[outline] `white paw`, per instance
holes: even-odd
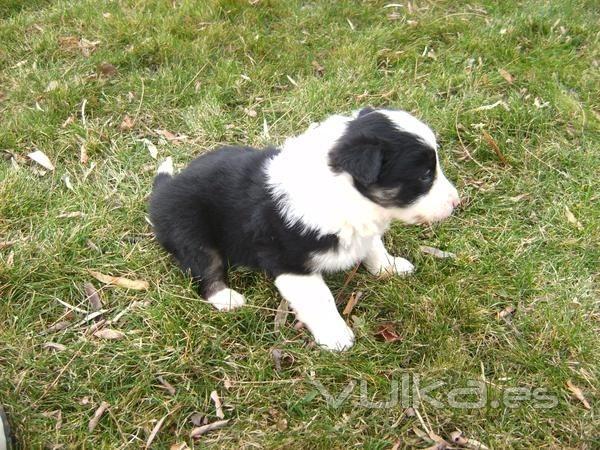
[[[210,296],[207,300],[220,311],[229,311],[240,307],[245,304],[245,300],[244,296],[234,290],[229,288],[225,288]]]
[[[398,275],[406,275],[410,274],[415,271],[414,265],[407,260],[403,258],[399,257],[394,257],[392,267],[392,273]]]
[[[314,327],[311,330],[317,344],[327,350],[334,351],[343,351],[349,349],[354,343],[355,338],[353,332],[345,323],[341,318],[335,318],[333,322],[329,323],[324,323],[318,327]]]
[[[398,276],[402,276],[410,274],[414,271],[414,265],[407,260],[403,258],[399,257],[390,257],[390,258],[383,262],[378,266],[374,268],[372,267],[367,267],[370,272],[374,275],[384,277],[397,275]]]

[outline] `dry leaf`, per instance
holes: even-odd
[[[160,387],[164,389],[173,397],[176,393],[176,389],[161,376],[157,376],[157,380],[161,383]]]
[[[75,211],[73,212],[68,212],[62,213],[56,216],[58,218],[78,218],[86,216],[84,215],[86,214],[80,211]]]
[[[253,109],[244,108],[244,113],[250,117],[257,117],[257,112]]]
[[[116,277],[108,275],[103,274],[99,272],[89,270],[90,274],[95,278],[103,283],[112,285],[128,289],[139,290],[147,290],[149,286],[148,282],[143,280],[132,280],[127,278],[121,277]]]
[[[37,150],[33,152],[28,154],[28,157],[46,169],[51,171],[55,170],[55,168],[51,161],[49,159],[46,154],[39,150]]]
[[[69,190],[74,191],[73,185],[72,184],[70,180],[70,176],[67,174],[66,174],[61,177],[61,178],[65,185]]]
[[[488,144],[494,151],[500,160],[503,164],[508,165],[508,162],[504,155],[501,151],[498,145],[491,135],[484,130],[482,130],[482,135],[484,139]]]
[[[472,110],[473,111],[491,110],[499,106],[501,106],[507,111],[511,110],[510,109],[508,105],[505,101],[499,100],[498,101],[492,104],[487,105],[483,105],[479,107]]]
[[[531,195],[527,193],[523,193],[513,197],[510,197],[509,200],[513,202],[517,202],[522,200],[530,196]]]
[[[397,333],[396,328],[396,324],[392,322],[385,322],[377,325],[374,335],[378,338],[386,342],[393,342],[401,340],[401,336]]]
[[[357,291],[352,293],[342,313],[344,315],[349,316],[352,311],[360,299],[362,297],[363,293],[362,291]]]
[[[499,73],[509,84],[513,84],[514,80],[514,78],[507,70],[503,69],[499,69]]]
[[[274,323],[274,327],[275,331],[277,331],[284,326],[288,316],[289,312],[289,306],[288,302],[284,299],[282,299],[277,309],[275,316]]]
[[[202,435],[214,430],[216,430],[225,427],[230,421],[230,419],[224,419],[226,420],[221,420],[198,427],[191,430],[190,437],[193,438],[198,438]]]
[[[315,60],[313,60],[311,64],[313,67],[317,76],[321,77],[324,75],[324,71],[325,71],[324,67]]]
[[[224,419],[224,412],[223,414],[222,404],[217,392],[218,391],[212,391],[210,395],[211,400],[212,400],[215,405],[216,412],[216,416],[220,419]]]
[[[6,267],[12,267],[14,264],[14,251],[11,250],[8,255],[6,261]]]
[[[480,442],[473,439],[469,439],[463,436],[463,433],[459,431],[455,431],[450,434],[450,438],[453,443],[458,445],[464,447],[475,450],[490,450],[487,446]]]
[[[570,379],[566,382],[568,388],[581,403],[583,404],[584,408],[589,410],[591,409],[591,405],[590,404],[584,396],[582,391],[578,386],[574,385]]]
[[[55,430],[58,431],[62,426],[62,411],[60,410],[55,410],[53,411],[48,412],[44,412],[43,411],[42,416],[53,419],[56,421],[55,426]]]
[[[18,242],[18,240],[9,240],[5,241],[0,241],[0,250],[6,248],[13,246],[14,244]]]
[[[94,430],[102,416],[106,410],[110,406],[107,402],[103,401],[99,407],[96,410],[93,416],[90,420],[88,426],[88,431],[91,432]]]
[[[134,120],[129,117],[127,114],[123,119],[119,127],[122,131],[127,131],[132,129],[134,125]]]
[[[94,332],[93,335],[98,338],[110,340],[117,340],[121,339],[125,337],[125,333],[124,333],[120,331],[106,328]]]
[[[179,442],[181,443],[176,443],[171,445],[169,448],[169,450],[189,450],[189,448],[186,442]]]
[[[45,342],[42,347],[58,351],[62,351],[66,350],[66,346],[62,344],[51,342]]]
[[[87,396],[86,396],[82,398],[77,402],[81,405],[84,406],[89,404],[90,402],[90,398]]]
[[[158,155],[158,150],[155,144],[154,144],[148,139],[142,139],[142,141],[145,145],[149,152],[151,157],[156,160]]]
[[[437,258],[443,259],[450,258],[456,258],[456,254],[449,252],[443,251],[434,247],[426,246],[421,246],[419,247],[421,251],[421,252],[431,255]]]
[[[149,448],[159,431],[161,427],[168,415],[166,415],[160,419],[156,424],[152,430],[147,440],[145,447],[147,449]]]
[[[176,140],[177,138],[177,136],[167,130],[163,130],[159,129],[160,130],[156,130],[157,134],[161,135],[161,136],[170,141]]]
[[[290,355],[285,353],[280,350],[275,348],[276,349],[272,349],[271,354],[275,367],[275,371],[280,371],[284,368],[290,367],[294,363],[294,358]]]
[[[70,323],[71,322],[65,321],[59,321],[50,326],[45,332],[47,333],[51,333],[64,330],[65,329],[69,327]]]
[[[539,109],[542,109],[550,105],[550,103],[548,102],[543,101],[543,99],[538,98],[540,97],[535,97],[534,102],[534,106]]]
[[[49,82],[45,90],[45,92],[50,92],[57,89],[59,86],[59,82],[55,80],[53,80]]]
[[[516,308],[512,305],[507,305],[503,310],[498,313],[498,318],[504,319],[509,317],[509,316],[513,315],[516,310]]]
[[[91,307],[92,311],[97,311],[102,309],[102,302],[98,292],[92,283],[86,282],[84,285],[84,290]]]
[[[117,75],[118,72],[115,66],[107,62],[104,62],[99,65],[98,70],[100,74],[108,78]]]
[[[195,412],[190,418],[190,422],[195,426],[202,426],[207,424],[208,423],[208,419],[205,415],[198,412]]]
[[[566,205],[565,206],[565,215],[570,224],[574,224],[577,229],[581,230],[583,229],[583,225],[581,223],[574,215]]]
[[[84,143],[83,142],[80,146],[80,163],[83,164],[87,164],[89,158],[87,153],[87,149]],[[84,182],[86,177],[85,178],[84,176]]]
[[[73,50],[78,48],[79,46],[79,40],[77,37],[73,36],[67,36],[63,37],[59,37],[59,46],[66,50]]]

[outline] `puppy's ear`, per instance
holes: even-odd
[[[334,170],[339,172],[342,171],[349,173],[354,179],[364,186],[368,186],[376,182],[381,169],[383,157],[383,153],[380,145],[376,143],[368,143],[360,140],[354,141],[342,142],[335,148],[331,155],[331,165]]]
[[[357,117],[361,117],[365,115],[375,111],[375,109],[370,106],[367,106],[359,111]]]

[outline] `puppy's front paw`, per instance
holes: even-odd
[[[327,350],[332,351],[343,351],[349,349],[354,343],[355,338],[353,332],[340,317],[339,320],[334,323],[324,324],[311,330],[317,344]]]
[[[392,269],[392,274],[403,276],[404,275],[408,275],[414,272],[415,266],[407,260],[403,258],[399,257],[393,257],[393,263],[389,269]]]
[[[391,257],[391,256],[377,266],[367,265],[367,269],[374,275],[382,277],[393,276],[393,275],[400,276],[408,275],[414,272],[414,266],[406,259],[399,257]]]
[[[236,291],[229,288],[226,288],[219,291],[208,298],[208,301],[220,311],[229,311],[240,307],[245,304],[245,297]]]

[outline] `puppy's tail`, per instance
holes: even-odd
[[[153,189],[155,189],[162,184],[172,178],[174,171],[172,157],[167,157],[160,165],[158,168],[156,177],[154,178],[153,185]]]

